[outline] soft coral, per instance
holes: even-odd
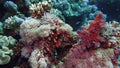
[[[77,32],[78,34],[78,38],[82,40],[81,41],[79,45],[83,48],[86,49],[87,47],[87,49],[92,47],[93,48],[99,47],[101,41],[102,42],[104,40],[102,36],[100,34],[101,30],[104,28],[104,24],[105,22],[102,18],[102,13],[99,13],[96,18],[92,21],[88,28],[83,28],[82,30],[78,30]]]
[[[91,68],[93,68],[91,64],[91,67],[90,67],[89,62],[90,64],[91,62],[90,60],[86,60],[84,61],[82,60],[85,59],[89,59],[89,57],[93,57],[94,56],[97,49],[95,49],[101,46],[101,42],[104,42],[104,38],[100,35],[101,31],[104,27],[104,23],[106,22],[102,19],[102,13],[99,13],[97,16],[90,24],[87,28],[82,28],[82,30],[79,30],[77,31],[78,35],[78,39],[81,41],[79,42],[72,47],[67,55],[64,60],[66,68],[81,68],[79,67],[84,68],[83,67],[86,68],[84,67],[88,68],[88,67],[85,66],[89,66],[89,68]],[[83,64],[87,64],[88,65],[83,65],[82,63],[79,63],[83,61],[83,62],[85,63]],[[80,65],[81,64],[84,66],[82,67],[82,66],[78,67],[76,67]],[[96,57],[92,60],[96,60]]]

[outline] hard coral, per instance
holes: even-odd
[[[32,13],[32,17],[37,18],[41,18],[44,14],[44,12],[46,12],[50,10],[51,8],[51,2],[47,1],[42,1],[44,2],[40,2],[37,4],[32,4],[30,7],[30,12]]]
[[[13,47],[14,46],[16,41],[13,37],[9,36],[10,37],[0,35],[0,65],[3,65],[9,63],[11,59],[11,57],[13,54],[13,50],[11,49],[9,49],[9,47]]]
[[[118,22],[114,21],[110,22],[106,22],[105,27],[105,28],[102,33],[102,34],[104,37],[109,43],[109,45],[107,46],[111,47],[115,47],[120,45],[120,30],[119,26],[120,26]]]

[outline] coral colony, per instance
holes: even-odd
[[[119,22],[115,21],[106,22],[104,19],[104,14],[101,12],[96,12],[96,18],[95,16],[93,20],[84,20],[90,18],[87,18],[87,15],[90,15],[95,8],[93,8],[89,6],[88,10],[92,9],[91,10],[90,12],[87,12],[87,5],[87,1],[80,0],[78,5],[76,1],[72,3],[73,2],[69,0],[65,0],[64,4],[60,6],[58,6],[64,2],[60,0],[49,1],[45,1],[39,2],[39,0],[25,0],[25,3],[21,0],[19,2],[24,4],[22,5],[19,4],[15,1],[5,1],[1,0],[0,3],[1,6],[3,2],[6,9],[10,9],[6,14],[3,19],[4,21],[0,22],[0,68],[118,68],[120,64],[120,26]],[[81,26],[79,30],[77,27],[77,31],[74,31],[75,27],[74,29],[69,23],[72,21],[69,21],[68,18],[66,19],[66,15],[71,18],[70,19],[76,16],[81,18],[82,15],[84,15],[81,22],[85,24]],[[29,12],[27,11],[21,12],[20,10],[24,5],[27,9],[27,6],[29,6]],[[60,7],[62,7],[67,4],[66,10],[62,10],[64,9]],[[85,12],[89,14],[79,14]],[[86,10],[81,11],[82,8],[86,9]],[[85,21],[89,22],[88,24],[84,23]],[[59,1],[58,4],[54,3],[58,1]],[[31,12],[31,16],[30,16],[26,14],[30,14]],[[80,12],[74,12],[77,10]],[[68,19],[68,23],[64,23],[67,21]],[[97,11],[97,9],[93,12]]]

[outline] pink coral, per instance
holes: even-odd
[[[83,54],[89,53],[91,53],[91,55],[92,56],[90,56],[86,58],[71,58],[73,57],[69,58],[71,57],[66,57],[65,61],[64,59],[64,64],[62,65],[63,67],[61,68],[114,68],[114,66],[111,60],[111,59],[114,55],[114,53],[113,49],[96,49],[98,50],[94,50],[94,52],[92,52],[92,53],[90,52],[92,51],[87,52],[86,52]],[[73,55],[76,56],[78,55]]]

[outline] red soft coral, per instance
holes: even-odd
[[[104,28],[104,23],[105,23],[103,19],[102,20],[102,15],[100,12],[98,15],[94,20],[95,21],[92,21],[88,28],[84,28],[81,30],[79,30],[77,31],[78,35],[78,39],[81,41],[79,42],[72,47],[69,54],[68,55],[70,59],[70,57],[73,58],[85,58],[90,56],[92,52],[92,50],[94,50],[96,48],[100,47],[100,43],[103,42],[104,38],[100,35],[101,30]]]
[[[104,40],[103,37],[100,36],[100,33],[103,28],[104,28],[104,24],[105,22],[102,18],[102,13],[97,14],[99,15],[93,20],[95,21],[92,21],[88,28],[83,28],[82,30],[78,30],[77,32],[78,34],[78,38],[82,40],[81,41],[79,45],[84,49],[88,48],[86,49],[88,49],[92,47],[93,48],[99,47],[101,41],[102,42]]]
[[[78,39],[81,41],[79,42],[72,47],[67,55],[64,59],[65,68],[89,68],[87,67],[92,68],[97,68],[97,66],[98,66],[102,67],[103,61],[104,63],[103,59],[106,59],[108,58],[108,55],[107,58],[105,57],[107,56],[104,57],[105,52],[104,54],[103,51],[104,53],[103,49],[100,49],[100,52],[97,48],[101,47],[101,43],[104,42],[105,42],[104,39],[105,38],[100,35],[101,31],[104,27],[104,23],[106,22],[102,19],[102,13],[99,13],[97,17],[92,21],[88,27],[89,28],[83,28],[82,30],[78,30],[77,32],[78,34]],[[99,56],[100,54],[100,56],[102,55],[101,59]],[[107,67],[108,66],[104,67],[107,68]],[[103,52],[101,52],[102,50]],[[91,63],[93,64],[90,64]]]

